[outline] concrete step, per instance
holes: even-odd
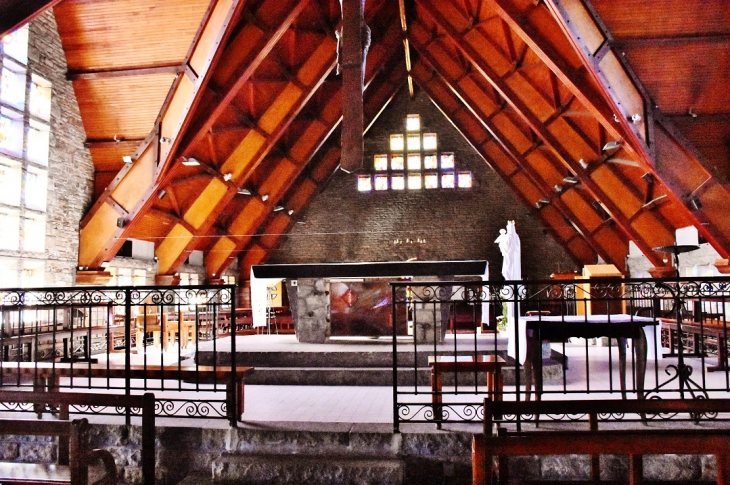
[[[402,485],[405,473],[405,464],[399,459],[377,458],[365,456],[337,455],[277,454],[224,454],[212,463],[212,473],[213,483],[236,483],[278,485],[297,485],[305,483],[313,485],[337,484],[342,485],[354,484],[363,485]]]

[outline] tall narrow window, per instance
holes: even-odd
[[[39,76],[34,74],[31,76],[32,80],[30,90],[30,97],[29,101],[30,105],[29,110],[32,115],[47,121],[50,119],[51,107],[51,83]]]
[[[26,155],[27,159],[37,164],[46,166],[48,165],[49,147],[49,127],[45,124],[30,120],[30,124],[27,129],[28,141],[28,145]]]
[[[24,202],[26,207],[32,209],[40,211],[46,211],[47,187],[47,171],[30,166],[25,175],[25,183]]]
[[[27,63],[28,41],[28,26],[26,25],[6,35],[2,39],[2,48],[3,54],[12,58],[24,64]]]
[[[27,251],[37,252],[41,252],[45,250],[45,216],[41,215],[33,215],[24,217],[23,230],[24,230],[23,239],[23,249]]]
[[[19,162],[0,156],[0,203],[17,206],[20,204],[21,186],[21,165]]]
[[[20,238],[20,223],[19,214],[17,211],[0,209],[0,249],[14,250],[18,249]]]

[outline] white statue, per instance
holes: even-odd
[[[494,241],[499,245],[503,258],[502,276],[507,280],[517,280],[521,279],[521,246],[519,237],[515,230],[515,221],[508,221],[507,229],[500,229],[500,236]]]

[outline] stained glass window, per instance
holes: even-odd
[[[454,154],[452,153],[441,153],[441,162],[440,167],[442,170],[453,169],[454,167]]]
[[[24,109],[25,103],[26,81],[26,72],[24,68],[6,59],[2,71],[0,89],[0,98],[3,102],[20,110]]]
[[[404,136],[401,134],[392,134],[390,137],[390,151],[403,151],[404,147]]]
[[[417,114],[407,114],[406,127],[407,131],[411,132],[414,131],[420,131],[420,116]]]
[[[434,170],[438,169],[438,160],[437,155],[433,154],[429,154],[424,156],[424,169],[429,170]]]
[[[421,168],[421,159],[420,154],[409,154],[408,157],[408,169],[409,171],[413,171],[420,170]]]
[[[407,147],[409,151],[416,151],[420,150],[420,135],[408,135],[407,143]]]
[[[443,172],[441,178],[441,187],[445,189],[451,189],[455,188],[455,174],[452,172]]]
[[[392,155],[391,158],[391,169],[393,170],[400,171],[404,170],[404,157],[401,155]]]
[[[379,154],[374,156],[374,166],[376,171],[383,171],[387,170],[388,166],[388,156],[383,154]]]
[[[472,176],[471,172],[459,172],[457,178],[458,188],[472,188]]]
[[[45,251],[45,216],[41,215],[36,215],[24,218],[23,231],[24,229],[23,242],[23,249],[27,251],[40,252]]]
[[[10,154],[18,157],[22,157],[23,139],[23,122],[22,115],[16,113],[8,109],[4,108],[0,112],[0,150],[3,150]]]
[[[20,163],[0,156],[0,202],[6,204],[16,206],[20,204],[21,186],[21,167]]]
[[[375,175],[374,178],[374,189],[377,191],[384,191],[388,189],[388,176],[386,175]]]
[[[52,93],[51,83],[35,74],[31,76],[32,79],[30,91],[29,108],[31,114],[39,118],[46,120],[50,120],[51,106],[51,91]]]
[[[427,189],[437,189],[438,187],[438,181],[439,177],[438,173],[426,173],[424,176],[424,187]]]
[[[24,64],[27,64],[28,41],[28,26],[24,26],[4,36],[2,40],[2,49],[4,54],[11,57]]]
[[[370,175],[358,175],[358,191],[364,192],[368,192],[372,191],[372,180]]]
[[[423,135],[423,150],[437,150],[437,135],[434,133],[427,133]]]
[[[49,146],[49,128],[47,125],[30,120],[30,124],[27,129],[28,145],[26,155],[27,159],[41,165],[48,166]]]
[[[409,174],[408,179],[408,189],[411,190],[417,190],[421,189],[422,185],[422,182],[420,174]]]
[[[404,175],[393,175],[391,179],[391,189],[394,190],[404,190],[405,188],[405,179]]]
[[[29,167],[25,174],[25,183],[24,200],[25,206],[34,210],[45,211],[46,207],[47,191],[47,171],[33,167]]]
[[[0,210],[0,249],[17,250],[18,248],[20,238],[19,221],[20,221],[18,212],[11,210]]]

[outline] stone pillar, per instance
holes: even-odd
[[[433,343],[435,338],[438,343],[442,342],[445,336],[446,326],[442,321],[442,308],[446,304],[438,303],[414,303],[414,335],[418,343]]]
[[[295,317],[295,331],[298,342],[317,343],[324,343],[330,338],[330,286],[329,281],[322,279],[299,279],[297,282],[296,301],[297,299],[296,310],[291,311]]]

